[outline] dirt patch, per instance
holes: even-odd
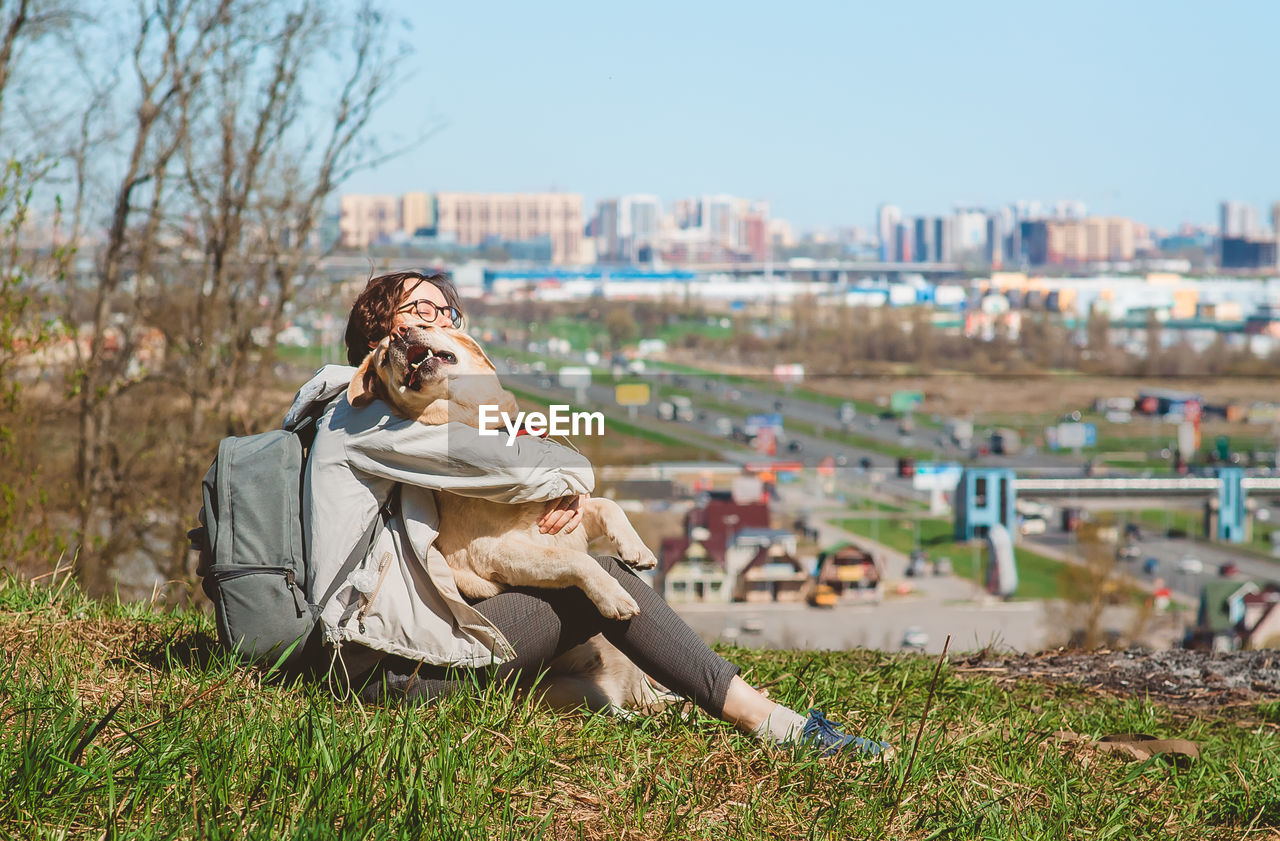
[[[980,653],[952,664],[959,674],[983,674],[1011,680],[1027,678],[1065,684],[1076,684],[1088,689],[1117,695],[1144,698],[1175,706],[1206,707],[1227,704],[1280,700],[1280,651],[1266,650],[1223,653],[1181,650],[1150,652],[1140,648],[1123,651],[1076,652],[1064,651],[998,656]]]

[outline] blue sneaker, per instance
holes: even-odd
[[[863,737],[845,734],[818,709],[810,709],[801,733],[800,743],[811,744],[819,750],[821,756],[828,757],[838,754],[845,754],[860,758],[876,758],[887,760],[893,756],[894,748],[887,742],[871,740]]]

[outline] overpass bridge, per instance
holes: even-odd
[[[1137,477],[1075,477],[1071,478],[1019,477],[1013,469],[971,467],[964,470],[957,486],[954,506],[956,538],[966,540],[982,535],[993,525],[1000,524],[1012,532],[1016,526],[1016,502],[1019,497],[1044,499],[1118,497],[1154,499],[1201,497],[1210,504],[1217,540],[1239,543],[1247,539],[1248,496],[1280,496],[1280,477],[1246,476],[1243,468],[1219,468],[1215,476],[1145,478]]]
[[[827,282],[839,284],[859,279],[878,277],[900,278],[909,275],[920,275],[932,279],[959,278],[965,273],[959,263],[947,262],[856,261],[850,260],[808,260],[793,262],[722,262],[685,264],[680,267],[703,274],[723,274],[735,276],[774,276],[806,281]]]

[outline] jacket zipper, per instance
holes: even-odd
[[[366,633],[364,620],[386,577],[392,557],[390,552],[384,552],[379,561],[377,581],[373,590],[364,596],[364,603],[357,614],[358,626],[361,634]]]

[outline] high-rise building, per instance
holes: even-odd
[[[908,222],[899,222],[895,227],[893,236],[894,248],[892,260],[899,262],[911,262],[913,258],[913,241],[914,227]]]
[[[1024,256],[1031,265],[1071,265],[1132,260],[1135,255],[1135,228],[1132,220],[1124,218],[1088,217],[1078,220],[1040,220],[1021,223],[1021,236]]]
[[[937,242],[935,238],[936,228],[934,219],[927,217],[918,217],[913,220],[914,238],[913,256],[917,262],[926,262],[938,260]]]
[[[1224,238],[1246,238],[1254,236],[1259,232],[1257,209],[1252,205],[1244,202],[1227,200],[1220,203],[1219,208],[1219,237]]]
[[[438,233],[453,235],[461,246],[480,245],[487,241],[524,242],[545,238],[551,242],[552,261],[556,263],[571,263],[579,260],[584,229],[583,220],[583,204],[581,195],[556,193],[532,194],[442,193],[436,195]]]
[[[980,209],[968,208],[958,208],[952,216],[952,246],[957,258],[980,259],[986,251],[987,223],[986,212]]]
[[[434,234],[436,226],[435,221],[435,198],[423,192],[410,192],[403,195],[401,199],[401,230],[408,234],[413,235],[421,231],[428,234]]]
[[[655,195],[633,194],[621,197],[618,201],[617,209],[618,217],[618,237],[620,244],[622,259],[627,262],[650,261],[658,243],[662,211],[661,202]]]
[[[954,237],[954,229],[953,220],[948,217],[937,217],[933,219],[934,231],[935,254],[938,261],[943,262],[950,262],[955,258]]]
[[[394,195],[371,195],[347,194],[340,196],[339,234],[341,243],[344,247],[361,248],[386,240],[393,235],[403,231],[400,200]]]
[[[878,208],[877,219],[877,230],[880,246],[880,257],[882,261],[890,261],[895,259],[895,241],[898,225],[901,220],[901,210],[896,206],[889,204],[883,204]]]
[[[987,245],[985,257],[986,262],[994,269],[1000,269],[1003,263],[1005,235],[1004,220],[1000,213],[989,213],[987,217]]]
[[[608,198],[597,201],[595,214],[592,227],[596,246],[597,258],[605,262],[614,262],[621,260],[621,247],[618,234],[619,222],[619,201],[615,198]]]

